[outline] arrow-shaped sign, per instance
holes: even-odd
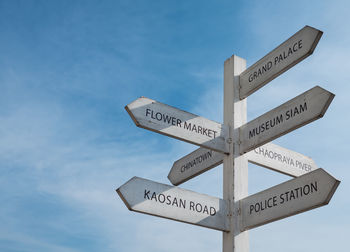
[[[228,131],[225,125],[207,119],[158,102],[144,97],[142,97],[129,104],[125,108],[137,126],[165,135],[172,137],[213,150],[224,153],[228,153],[228,147],[225,143]]]
[[[242,154],[254,149],[274,139],[302,126],[322,117],[325,113],[335,95],[318,86],[317,86],[294,98],[272,110],[249,122],[239,128],[241,137],[240,152]]]
[[[167,185],[144,179],[138,177],[134,177],[119,188],[118,187],[117,192],[129,210],[152,215],[209,228],[224,231],[228,231],[228,207],[226,202],[222,199]]]
[[[282,147],[272,143],[268,143],[249,152],[245,155],[249,162],[293,177],[297,177],[314,170],[318,168],[315,162],[311,158],[299,153]],[[205,148],[199,148],[180,159],[175,161],[169,173],[168,178],[173,185],[179,185],[194,177],[199,175],[223,163],[223,160],[225,155]]]
[[[282,147],[272,143],[268,143],[245,154],[249,162],[254,164],[259,165],[272,170],[294,177],[298,177],[304,174],[312,171],[318,168],[315,162],[310,158],[304,155],[299,153]]]
[[[319,168],[319,169],[288,181],[253,195],[246,197],[240,201],[242,214],[241,231],[246,230],[284,218],[328,204],[340,182],[327,173],[323,169]]]
[[[245,98],[263,86],[307,57],[312,54],[320,39],[323,33],[323,32],[309,26],[306,26],[264,57],[243,72],[240,76],[240,100]]]
[[[168,178],[173,185],[178,185],[198,175],[219,165],[223,162],[224,154],[213,151],[208,149],[203,148],[199,148],[182,158],[176,161],[173,165],[169,173]]]

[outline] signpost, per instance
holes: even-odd
[[[309,26],[306,26],[299,31],[264,57],[243,72],[240,76],[240,99],[245,98],[262,87],[263,86],[307,57],[312,54],[320,39],[323,33],[323,32]]]
[[[249,229],[328,204],[340,182],[316,165],[312,159],[301,154],[276,145],[269,142],[291,131],[322,117],[333,99],[335,95],[318,86],[311,89],[253,120],[247,123],[247,97],[254,92],[308,56],[312,54],[323,32],[308,26],[306,26],[260,60],[247,69],[245,60],[234,55],[225,61],[224,68],[224,124],[218,123],[144,97],[140,98],[129,104],[125,108],[137,126],[200,146],[200,148],[175,162],[168,176],[172,184],[178,185],[218,165],[223,163],[223,199],[218,198],[136,177],[133,178],[116,190],[118,194],[129,210],[223,231],[223,252],[249,252]],[[288,181],[248,197],[248,161],[255,164],[295,177]]]
[[[243,218],[241,230],[246,230],[303,212],[328,204],[340,182],[327,173],[323,169],[319,168],[319,169],[288,181],[248,197],[241,200],[241,206]]]
[[[224,231],[228,231],[227,210],[227,204],[224,200],[217,198],[172,186],[167,185],[144,179],[138,177],[134,177],[119,188],[118,187],[117,192],[122,199],[129,210],[152,215],[165,218],[188,223],[209,228]]]
[[[242,154],[254,149],[287,133],[302,126],[320,118],[324,115],[335,95],[318,86],[317,86],[283,104],[240,127],[240,138],[241,136],[240,153]]]
[[[224,153],[228,153],[228,148],[225,142],[228,132],[226,126],[202,117],[178,109],[158,102],[144,97],[142,97],[127,105],[125,108],[137,126],[143,128],[168,136],[175,138],[213,150]]]

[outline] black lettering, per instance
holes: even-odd
[[[283,61],[283,57],[281,53],[279,56],[279,63],[282,59]]]
[[[286,120],[287,120],[291,117],[289,109],[288,111],[286,111],[285,115],[286,113]]]
[[[253,81],[253,76],[254,75],[250,74],[248,79],[250,83],[251,82]]]
[[[177,119],[177,125],[175,126],[180,127],[181,127],[181,122],[183,122],[179,119]]]
[[[283,115],[282,114],[278,117],[276,117],[276,124],[278,124],[282,122],[283,122]]]
[[[172,117],[172,121],[171,119],[172,123],[171,123],[174,127],[176,124],[176,118]]]
[[[172,204],[172,206],[176,205],[177,208],[178,206],[178,202],[176,197],[174,197]]]
[[[274,196],[273,199],[273,206],[277,206],[277,196]]]
[[[261,131],[261,133],[265,131],[265,125],[263,124],[261,125],[260,126],[260,130],[259,135],[260,133]]]
[[[170,124],[170,120],[171,121],[173,117],[171,117],[167,115],[163,115],[163,121],[166,123]]]
[[[290,193],[290,200],[292,200],[292,198],[295,199],[295,196],[293,190],[291,190]]]
[[[250,205],[250,215],[254,209],[254,205]]]
[[[167,201],[166,204],[169,205],[171,204],[171,197],[169,194],[166,198]]]
[[[212,137],[212,133],[213,131],[209,129],[208,128],[208,132],[207,136],[211,138]]]
[[[201,212],[203,207],[202,206],[200,203],[197,203],[195,206],[197,212]]]
[[[293,166],[294,166],[294,162],[292,158],[290,158],[290,163],[289,164]]]
[[[144,198],[145,200],[147,196],[148,201],[150,199],[149,196],[150,191],[147,191],[145,188],[144,194]]]
[[[308,111],[307,110],[307,104],[305,101],[304,105],[300,105],[300,112]]]
[[[157,203],[157,197],[155,196],[157,196],[155,192],[153,192],[151,198],[152,201],[154,198]]]
[[[182,200],[181,197],[179,201],[180,209],[182,206],[185,210],[186,206],[185,208],[186,202],[186,200]]]
[[[272,66],[272,62],[270,60],[268,63],[268,70],[270,70]]]
[[[314,191],[317,192],[317,181],[315,181],[313,185],[313,183],[311,183],[311,191],[313,194]]]
[[[293,54],[293,52],[291,48],[289,48],[288,52],[288,56],[287,57],[292,54]]]
[[[280,201],[281,199],[280,204],[283,204],[285,200],[284,199],[283,194],[280,195]]]
[[[264,209],[263,205],[261,201],[260,204],[261,211],[266,209],[266,199],[265,202],[265,207]]]
[[[208,135],[207,129],[208,130],[207,128],[203,128],[203,135],[209,136]]]
[[[195,211],[194,206],[194,202],[192,201],[190,201],[190,210],[191,210]]]
[[[162,114],[159,112],[157,112],[155,116],[158,121],[161,121],[162,119]]]
[[[200,126],[198,126],[198,133],[202,134],[203,135],[202,131],[202,127]]]
[[[258,203],[256,203],[254,207],[255,208],[255,212],[259,212],[260,210],[260,204]]]
[[[186,124],[188,123],[185,121],[184,124],[184,128],[188,130],[191,130],[191,123]]]
[[[166,198],[165,199],[165,195],[163,194],[159,194],[158,196],[158,200],[160,203],[164,203]],[[161,201],[161,197],[162,195],[163,199]]]
[[[293,46],[293,50],[295,53],[298,49],[297,50],[298,43],[295,43]]]
[[[253,130],[249,130],[249,139],[255,136],[256,132],[256,131],[255,127]]]
[[[151,117],[152,119],[156,119],[154,116],[154,112],[155,111],[151,110]]]
[[[310,186],[309,185],[305,185],[303,188],[303,191],[304,195],[308,195],[310,192]],[[308,190],[305,190],[306,189]]]
[[[289,201],[289,192],[287,192],[285,193],[286,197],[286,201]]]
[[[214,207],[210,207],[210,215],[213,216],[216,214],[216,209]]]
[[[208,209],[209,208],[205,205],[203,209],[203,213],[209,214]]]
[[[269,208],[273,207],[272,206],[271,204],[270,206],[270,200],[274,199],[273,198],[269,198],[267,202],[268,209]]]
[[[289,56],[287,55],[286,57],[286,52],[284,50],[283,55],[283,59],[285,59]]]
[[[181,168],[181,172],[184,172],[185,171],[185,167],[184,164]]]
[[[197,134],[197,129],[195,124],[193,124],[192,131],[195,131]]]

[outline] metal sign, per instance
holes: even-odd
[[[137,126],[143,128],[165,135],[175,138],[213,150],[224,153],[228,153],[228,147],[225,142],[228,132],[226,126],[202,117],[178,109],[144,97],[142,97],[129,104],[125,108]]]
[[[317,170],[293,179],[253,195],[247,197],[241,200],[240,203],[242,214],[242,220],[241,231],[246,230],[306,211],[328,204],[340,182],[327,173],[323,169],[319,168]]]
[[[117,192],[129,210],[152,215],[209,228],[224,231],[229,231],[228,222],[228,209],[226,201],[222,199],[167,185],[144,179],[138,177],[134,177],[119,188],[118,187]]]
[[[169,173],[168,178],[173,185],[178,185],[194,177],[199,175],[204,172],[221,164],[222,164],[223,160],[225,154],[220,153],[215,151],[203,148],[199,148],[182,158],[176,161],[173,165]]]
[[[323,33],[323,32],[309,26],[306,26],[264,57],[243,72],[240,76],[240,100],[245,98],[263,86],[307,57],[312,54],[320,39]]]
[[[259,165],[264,167],[290,176],[297,177],[312,171],[318,168],[315,162],[310,158],[297,152],[287,149],[272,143],[268,143],[245,154],[249,162],[255,164]]]
[[[322,117],[325,113],[335,95],[318,86],[317,86],[294,98],[272,110],[249,122],[239,128],[241,137],[240,152],[242,154],[258,147],[274,139],[302,126]]]

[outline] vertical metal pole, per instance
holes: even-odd
[[[230,208],[230,232],[223,232],[223,252],[249,252],[249,239],[247,231],[243,232],[240,231],[240,226],[241,216],[238,201],[248,195],[248,163],[247,159],[239,155],[239,133],[238,128],[247,121],[246,99],[242,100],[239,99],[239,74],[246,69],[246,60],[234,55],[225,61],[224,66],[224,124],[229,125],[230,132],[229,133],[230,139],[227,141],[230,148],[230,154],[225,156],[223,164],[223,198],[229,202]]]

